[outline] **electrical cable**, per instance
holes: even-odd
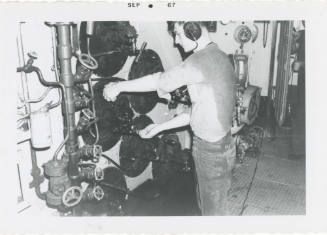
[[[241,210],[239,214],[241,216],[243,215],[244,211],[247,207],[247,205],[245,203],[247,202],[249,195],[250,192],[253,184],[254,179],[256,174],[257,168],[258,168],[259,156],[257,156],[257,159],[254,171],[252,176],[251,181],[248,188],[245,199],[244,200],[242,204]]]
[[[257,171],[259,159],[258,151],[257,149],[256,155],[256,159],[257,157],[255,168],[247,191],[246,196],[242,204],[241,210],[239,214],[241,216],[242,216],[247,206],[246,203],[248,199],[249,195],[250,192],[253,185],[253,182]],[[256,126],[253,128],[258,129],[260,129],[261,132],[260,137],[260,146],[262,145],[263,137],[263,128],[261,127]]]

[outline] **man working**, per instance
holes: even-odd
[[[156,91],[160,97],[168,98],[170,92],[182,86],[187,85],[192,105],[190,113],[183,113],[164,123],[158,124],[151,124],[138,134],[143,138],[150,138],[165,130],[190,125],[194,135],[192,151],[194,159],[197,183],[197,194],[198,204],[203,215],[228,215],[227,194],[231,184],[231,171],[235,158],[235,146],[231,134],[232,117],[235,103],[235,85],[236,79],[233,68],[227,55],[219,49],[217,45],[210,40],[208,31],[204,22],[175,22],[172,30],[175,35],[175,43],[183,47],[185,52],[195,52],[179,65],[165,72],[160,72],[134,80],[108,84],[105,88],[103,93],[105,100],[114,101],[120,92],[139,92]]]

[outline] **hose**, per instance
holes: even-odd
[[[101,156],[110,162],[120,170],[122,171],[122,173],[126,175],[126,171],[116,162],[112,159],[106,155],[105,154],[101,154],[103,155]]]

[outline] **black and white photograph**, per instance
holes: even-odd
[[[218,224],[227,219],[254,218],[262,219],[283,217],[289,219],[301,218],[305,220],[311,213],[310,201],[313,194],[308,188],[319,184],[318,180],[310,186],[308,172],[315,172],[315,165],[309,162],[316,155],[307,153],[315,148],[309,144],[324,137],[316,136],[310,141],[316,129],[308,129],[308,100],[319,95],[307,87],[317,82],[307,70],[313,59],[307,56],[310,38],[310,26],[314,21],[305,16],[287,17],[221,17],[203,12],[197,17],[163,17],[144,19],[104,17],[91,16],[74,18],[60,17],[60,9],[54,21],[43,16],[10,22],[10,43],[15,46],[9,57],[15,60],[6,70],[14,82],[10,98],[15,114],[10,117],[16,128],[10,130],[15,137],[11,159],[15,170],[8,182],[16,193],[8,196],[15,199],[15,207],[10,210],[19,221],[25,218],[60,219],[60,221],[100,221],[146,219],[180,219],[194,221],[208,218]],[[156,10],[156,3],[122,2],[129,9],[143,7],[144,11]],[[178,2],[164,3],[168,9],[178,7]],[[326,182],[318,188],[326,195]],[[311,104],[309,108],[321,109],[321,104]],[[9,51],[4,43],[4,56]],[[229,222],[232,228],[238,222]]]
[[[21,157],[17,163],[22,195],[26,194],[27,208],[19,208],[18,214],[48,213],[60,216],[113,216],[278,215],[305,215],[305,21],[255,21],[180,21],[152,22],[106,21],[56,22],[43,22],[39,24],[21,22],[17,24],[17,43],[18,59],[17,74],[20,78],[17,97],[18,127],[27,137],[17,140],[17,146]],[[43,40],[37,41],[33,32],[37,32]],[[28,175],[23,173],[27,166],[32,173]],[[31,180],[27,186],[24,181],[28,176]]]

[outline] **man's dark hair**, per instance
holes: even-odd
[[[175,23],[180,24],[178,25],[182,25],[188,21],[167,21],[168,29],[168,31],[170,35],[174,35],[174,31]],[[189,22],[198,23],[201,26],[203,26],[207,28],[207,30],[210,22],[211,21],[190,21]]]

